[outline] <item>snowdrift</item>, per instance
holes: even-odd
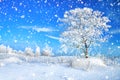
[[[23,61],[17,57],[10,57],[8,58],[7,58],[0,60],[0,67],[2,67],[6,65],[7,64],[15,63],[19,64],[17,63],[22,63]]]
[[[79,58],[72,56],[60,56],[56,57],[40,56],[30,56],[22,54],[6,54],[2,53],[4,54],[0,54],[0,80],[49,80],[47,79],[52,80],[120,80],[120,66],[112,66],[111,64],[109,67],[107,63],[106,65],[106,61],[100,58],[94,58],[92,57],[87,59],[85,58]],[[6,74],[8,75],[6,78]],[[73,69],[76,68],[78,69]],[[72,65],[72,69],[71,67]],[[86,76],[87,74],[87,78]]]
[[[4,60],[4,62],[9,63],[22,63],[22,60],[18,59],[20,58],[15,57],[11,57],[9,58]]]
[[[105,63],[102,59],[96,58],[86,58],[88,59],[84,58],[80,58],[82,59],[76,59],[71,62],[71,66],[74,68],[86,70],[98,67],[106,67]]]

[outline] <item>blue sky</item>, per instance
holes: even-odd
[[[109,23],[112,27],[109,32],[114,36],[108,41],[110,42],[106,43],[107,46],[103,49],[108,50],[108,46],[114,50],[114,55],[120,55],[120,12],[120,0],[0,0],[0,44],[8,45],[15,49],[20,50],[24,50],[24,48],[29,46],[33,48],[35,48],[36,45],[40,46],[42,48],[44,47],[46,43],[53,47],[54,51],[57,51],[58,47],[59,49],[60,44],[57,38],[58,37],[59,37],[61,32],[63,32],[64,27],[60,27],[58,20],[58,18],[62,18],[64,14],[64,12],[72,9],[79,8],[88,7],[93,9],[94,10],[98,10],[102,12],[104,12],[104,16],[106,16],[112,21]]]

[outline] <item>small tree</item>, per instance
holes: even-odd
[[[83,51],[85,55],[86,58],[88,58],[88,50],[90,46],[95,44],[96,43],[100,41],[103,42],[108,38],[105,36],[105,32],[107,32],[110,27],[110,26],[106,24],[111,21],[106,17],[104,17],[102,12],[98,11],[92,11],[94,10],[90,8],[86,8],[80,9],[82,8],[76,8],[76,9],[68,11],[67,10],[64,14],[64,18],[59,20],[64,23],[64,24],[67,28],[61,35],[61,42],[68,47],[73,47]]]
[[[42,55],[45,56],[52,56],[52,49],[47,43],[45,47],[43,50]]]
[[[13,49],[12,48],[8,46],[7,48],[6,46],[7,52],[9,54],[13,53]]]
[[[35,55],[36,57],[40,56],[40,47],[36,46]]]
[[[26,47],[24,53],[29,56],[34,56],[33,49],[29,48],[31,47]]]
[[[0,53],[7,53],[7,47],[6,46],[2,44],[1,46],[0,44]]]

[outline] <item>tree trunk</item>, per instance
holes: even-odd
[[[85,58],[88,58],[88,47],[86,43],[85,44],[85,53],[84,51],[85,55]]]
[[[85,51],[85,58],[88,58],[88,48],[86,48]]]

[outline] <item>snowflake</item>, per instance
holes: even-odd
[[[28,22],[32,24],[34,22],[32,21]]]
[[[32,73],[32,76],[35,77],[37,75],[34,73]]]
[[[22,3],[18,4],[21,6],[22,6]]]
[[[45,0],[44,3],[47,3],[47,0]]]
[[[116,5],[120,6],[120,2]]]
[[[16,12],[18,10],[17,7],[12,6],[12,7]]]
[[[4,13],[4,15],[7,15],[7,13]]]
[[[14,39],[14,43],[17,43],[19,41],[15,40]]]
[[[17,7],[14,7],[15,11],[19,10],[17,8]]]
[[[55,5],[58,7],[59,7],[59,4]]]
[[[120,46],[118,46],[118,49],[120,49]]]
[[[0,63],[0,67],[2,67],[6,65],[4,63]]]
[[[22,15],[19,17],[24,18],[25,18],[25,15]]]
[[[40,3],[40,1],[37,1],[37,3]]]
[[[85,2],[81,1],[81,5],[82,4]]]
[[[58,15],[56,14],[53,16],[58,17]]]
[[[29,12],[32,12],[32,10],[29,10]]]
[[[109,76],[105,76],[105,79],[108,80],[109,78]]]
[[[110,6],[114,6],[111,2]]]
[[[98,0],[99,2],[104,0]]]
[[[111,43],[111,45],[114,45],[114,43]]]
[[[45,13],[46,14],[48,14],[47,10]]]

